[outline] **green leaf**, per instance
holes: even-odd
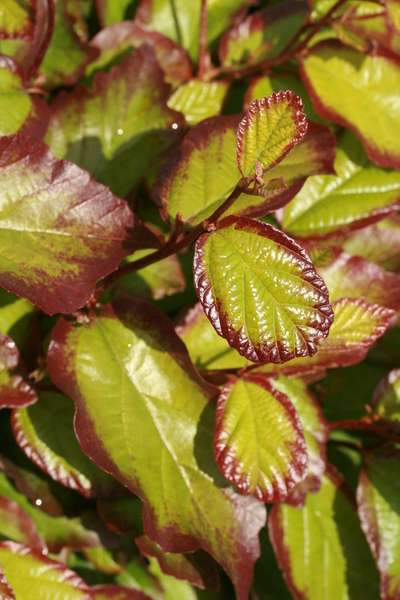
[[[388,425],[396,430],[400,431],[400,369],[393,369],[380,383],[375,392],[372,404],[373,413],[386,422]]]
[[[222,36],[219,48],[219,57],[222,64],[233,65],[242,63],[251,64],[275,57],[285,48],[299,31],[306,21],[308,14],[307,2],[303,0],[285,0],[264,9],[254,12],[246,19],[239,21]]]
[[[289,152],[279,163],[265,172],[261,182],[256,185],[258,195],[242,193],[224,214],[237,214],[254,217],[263,216],[284,206],[299,192],[308,176],[323,173],[332,173],[335,156],[335,138],[328,128],[314,123],[310,123],[305,137],[295,146]]]
[[[330,300],[334,301],[344,297],[365,298],[368,302],[378,304],[396,310],[400,308],[400,275],[388,272],[377,265],[357,256],[352,257],[343,252],[329,265],[318,269],[328,288]]]
[[[90,600],[151,600],[151,597],[146,595],[142,592],[138,590],[126,587],[111,585],[102,585],[100,586],[95,586],[90,589]]]
[[[132,4],[132,0],[96,0],[96,7],[102,27],[106,27],[115,23],[118,23],[126,18],[132,17],[130,8]]]
[[[153,47],[159,65],[164,72],[166,81],[175,86],[192,78],[192,68],[190,59],[183,48],[170,39],[157,32],[143,29],[131,21],[124,21],[99,31],[90,42],[90,45],[98,51],[99,56],[86,67],[86,74],[91,75],[101,69],[108,68],[119,61],[134,49],[145,43]]]
[[[38,534],[35,524],[26,512],[15,502],[3,496],[0,496],[0,535],[2,539],[7,539],[23,543],[33,549],[40,551],[47,551],[46,545]]]
[[[13,373],[18,366],[19,360],[19,351],[13,340],[9,337],[0,333],[0,408],[16,408],[26,406],[36,402],[37,398],[37,394],[27,381],[25,381],[19,374]]]
[[[182,113],[185,117],[188,125],[194,125],[205,119],[219,114],[228,89],[228,83],[219,81],[211,82],[206,82],[193,79],[179,87],[172,95],[168,101],[169,108]]]
[[[316,111],[323,117],[351,128],[360,137],[371,160],[384,167],[400,168],[400,163],[400,122],[396,91],[400,84],[400,70],[398,62],[394,57],[377,52],[370,55],[362,54],[348,47],[333,42],[326,42],[313,47],[302,63],[302,75],[314,104]]]
[[[33,34],[34,25],[33,21],[34,15],[34,3],[30,0],[2,0],[0,8],[0,39],[11,39],[20,38],[29,40]]]
[[[97,280],[115,270],[123,257],[129,253],[129,248],[154,246],[155,240],[151,233],[136,221],[126,203],[112,195],[110,191],[91,179],[87,173],[71,163],[56,160],[40,141],[23,135],[0,139],[0,186],[2,190],[0,198],[0,245],[2,257],[0,264],[0,285],[10,291],[27,298],[49,314],[57,312],[72,312],[84,305],[91,295]]]
[[[194,225],[199,223],[211,215],[223,202],[235,188],[241,179],[241,175],[236,162],[236,139],[235,132],[238,121],[237,116],[219,116],[204,121],[190,129],[183,139],[178,148],[170,157],[163,168],[156,186],[156,194],[162,204],[163,210],[172,221],[179,219]]]
[[[291,91],[275,93],[266,98],[253,101],[248,108],[239,124],[237,134],[237,157],[239,168],[244,177],[251,177],[276,165],[304,136],[307,130],[307,120],[304,113],[301,99]]]
[[[33,104],[27,92],[24,88],[23,79],[15,64],[9,59],[5,57],[0,57],[0,135],[4,136],[13,134],[17,132],[27,120],[33,109]]]
[[[41,392],[38,401],[35,406],[13,411],[11,420],[14,436],[18,444],[30,460],[49,475],[52,479],[68,487],[77,491],[86,497],[110,495],[116,488],[115,481],[97,468],[82,452],[76,440],[73,427],[73,402],[61,394],[53,392]]]
[[[359,524],[353,500],[337,474],[331,470],[324,476],[320,491],[308,494],[303,507],[294,507],[283,504],[274,506],[269,518],[269,528],[273,546],[279,563],[289,587],[295,599],[319,600],[323,598],[334,598],[338,600],[376,600],[379,596],[377,576],[373,561]]]
[[[286,394],[277,390],[266,377],[249,375],[241,379],[232,379],[223,389],[217,402],[215,442],[215,457],[220,469],[224,476],[244,494],[252,495],[265,502],[279,502],[287,498],[294,486],[303,480],[306,474],[308,458],[302,427],[296,412]]]
[[[33,552],[25,546],[11,542],[2,542],[0,546],[0,566],[17,599],[30,598],[37,600],[48,600],[50,592],[53,598],[61,598],[65,600],[88,600],[88,593],[85,583],[73,572],[66,568],[64,564],[56,562],[37,552]]]
[[[354,232],[343,242],[343,250],[351,255],[360,256],[390,271],[400,271],[400,220],[399,216],[395,214],[374,224]]]
[[[360,476],[357,492],[358,507],[362,526],[377,564],[381,577],[381,592],[380,599],[385,600],[394,600],[399,597],[400,591],[400,506],[399,451],[394,450],[374,454],[368,457]]]
[[[362,227],[395,212],[400,207],[400,173],[379,168],[369,163],[358,141],[347,131],[339,140],[336,158],[334,166],[337,175],[322,175],[310,177],[296,197],[284,208],[282,219],[282,225],[287,232],[302,238],[317,238]]]
[[[137,9],[135,21],[146,29],[157,31],[176,41],[185,48],[193,59],[197,59],[198,48],[200,13],[200,1],[175,0],[172,4],[169,0],[141,0]],[[243,6],[248,4],[248,0],[213,0],[208,6],[208,39],[210,43],[217,39],[230,23],[235,13]]]
[[[141,299],[119,301],[105,309],[86,324],[76,327],[61,319],[55,328],[49,350],[48,365],[51,376],[56,385],[75,400],[76,406],[75,428],[82,448],[97,465],[112,474],[135,494],[139,494],[144,503],[144,531],[166,551],[185,552],[201,548],[210,553],[223,567],[234,581],[239,599],[246,598],[251,580],[253,563],[258,554],[257,534],[265,519],[264,507],[255,500],[235,495],[231,489],[220,489],[210,456],[212,432],[208,419],[212,408],[208,401],[208,389],[192,368],[186,351],[167,318]],[[99,405],[98,397],[112,399]]]
[[[196,242],[194,265],[194,277],[196,290],[207,316],[219,335],[223,336],[242,355],[254,362],[283,362],[298,356],[307,356],[315,354],[318,342],[327,335],[333,316],[325,285],[315,271],[307,253],[293,240],[272,226],[244,217],[228,217],[219,223],[215,231],[202,235]]]
[[[110,187],[117,195],[124,196],[139,182],[145,171],[165,147],[166,141],[160,146],[160,134],[171,144],[171,136],[165,136],[169,131],[159,132],[170,127],[178,128],[182,121],[180,115],[169,109],[166,105],[170,87],[163,83],[163,73],[159,67],[152,49],[145,44],[108,73],[99,73],[95,76],[91,91],[84,87],[76,87],[72,92],[60,94],[53,104],[49,127],[45,140],[58,158],[66,158],[86,169],[99,181]]]

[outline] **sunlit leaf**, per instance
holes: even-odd
[[[173,94],[168,101],[168,106],[172,109],[182,113],[190,125],[194,125],[207,118],[217,115],[221,112],[222,105],[228,89],[228,84],[225,82],[205,82],[193,79],[187,83],[180,86]]]

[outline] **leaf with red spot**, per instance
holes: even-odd
[[[244,356],[254,362],[283,362],[298,356],[312,356],[317,350],[317,345],[328,333],[333,317],[325,284],[315,271],[307,254],[299,244],[272,226],[244,217],[228,217],[219,223],[216,230],[202,235],[196,242],[194,262],[194,277],[196,290],[207,316],[217,332]]]
[[[280,502],[287,498],[292,489],[303,480],[306,474],[308,458],[301,422],[294,408],[286,394],[281,392],[263,375],[248,375],[241,379],[233,379],[224,388],[217,401],[215,441],[215,457],[222,473],[241,493],[251,495],[265,502]]]
[[[13,340],[6,335],[0,334],[0,408],[17,408],[29,405],[36,402],[37,396],[33,388],[24,380],[20,374],[15,374],[14,371],[18,366],[19,362],[19,354],[18,349]]]

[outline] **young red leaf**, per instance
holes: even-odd
[[[307,254],[300,245],[280,231],[269,225],[243,217],[228,217],[219,223],[216,230],[201,236],[196,242],[194,262],[194,280],[197,293],[207,316],[219,335],[225,337],[230,345],[252,362],[283,362],[295,357],[313,355],[317,350],[318,341],[327,336],[333,317],[325,284],[315,271]]]
[[[243,176],[253,178],[261,171],[265,171],[271,168],[284,158],[289,151],[303,138],[307,131],[307,120],[303,110],[303,105],[300,97],[289,91],[273,93],[271,96],[258,100],[253,101],[248,108],[238,126],[237,135],[237,159],[239,168]]]
[[[313,46],[302,62],[302,76],[317,112],[323,117],[350,128],[360,137],[371,160],[384,167],[400,168],[400,146],[398,142],[400,135],[399,119],[396,90],[400,84],[400,68],[398,58],[392,54],[387,54],[377,51],[366,56],[353,49],[335,42],[328,41]]]
[[[357,492],[358,508],[362,527],[368,541],[381,575],[381,590],[380,599],[385,600],[397,600],[400,595],[400,500],[399,471],[400,451],[392,450],[373,454],[368,457],[365,465],[360,475]]]
[[[207,396],[215,390],[205,384],[194,371],[185,348],[175,333],[172,324],[163,314],[141,299],[121,301],[105,308],[87,323],[76,327],[61,319],[54,330],[49,350],[48,365],[52,380],[76,402],[75,430],[82,448],[96,464],[111,474],[144,501],[144,531],[166,551],[187,552],[202,548],[211,554],[224,567],[234,582],[239,599],[246,599],[251,581],[253,564],[258,555],[258,532],[265,519],[264,507],[255,500],[238,496],[231,490],[219,487],[217,475],[210,460],[205,463],[202,458],[210,447],[212,434],[209,426],[204,420],[211,409]],[[113,400],[98,404],[99,396]]]
[[[360,527],[354,502],[343,482],[331,468],[323,478],[322,484],[318,492],[307,494],[304,506],[295,507],[284,504],[276,504],[270,513],[269,524],[270,537],[277,559],[293,597],[297,600],[328,598],[375,600],[379,597],[378,583],[372,558],[367,544]]]
[[[293,487],[305,478],[308,458],[300,419],[287,396],[273,387],[266,376],[249,375],[242,379],[232,379],[224,388],[217,401],[215,441],[215,457],[220,469],[224,476],[244,494],[250,494],[265,502],[279,502],[286,499]]]
[[[0,333],[0,408],[16,408],[30,405],[37,401],[37,395],[33,388],[18,374],[13,373],[19,362],[19,351],[13,340],[9,337]]]
[[[0,139],[0,183],[2,190],[0,220],[1,229],[0,246],[4,258],[0,266],[0,285],[10,291],[29,299],[47,313],[72,312],[83,306],[92,294],[96,281],[115,270],[122,259],[132,249],[153,246],[158,243],[155,237],[135,219],[127,204],[90,178],[88,174],[73,164],[53,158],[45,145],[21,134],[13,137]]]

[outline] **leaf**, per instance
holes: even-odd
[[[270,537],[279,563],[294,599],[318,600],[325,597],[343,600],[375,600],[379,597],[377,577],[373,562],[358,522],[355,506],[341,480],[331,469],[324,477],[320,490],[314,494],[307,494],[304,507],[294,507],[284,504],[275,505],[270,513],[269,524]]]
[[[103,28],[113,24],[122,21],[126,17],[131,17],[129,8],[132,3],[131,0],[96,0],[96,6],[100,21]]]
[[[218,369],[235,369],[244,367],[252,364],[227,343],[225,339],[218,335],[207,318],[200,303],[198,303],[192,308],[178,324],[176,330],[187,348],[192,361],[200,369],[205,369],[209,370]]]
[[[110,191],[91,179],[88,174],[73,164],[54,159],[46,147],[40,141],[21,135],[0,139],[0,184],[2,189],[0,221],[1,228],[0,245],[3,260],[0,264],[0,285],[9,291],[25,297],[49,314],[57,312],[72,312],[83,306],[92,294],[96,281],[115,270],[121,260],[131,249],[151,246],[155,243],[153,235],[135,219],[126,203],[112,195]]]
[[[368,155],[371,160],[384,167],[400,168],[400,147],[396,144],[400,134],[399,117],[395,91],[400,83],[400,69],[395,57],[377,52],[372,55],[362,54],[348,47],[332,42],[326,42],[314,46],[302,61],[302,76],[317,112],[323,117],[352,129],[362,141]]]
[[[33,110],[33,105],[28,93],[24,88],[22,76],[16,65],[12,60],[5,57],[0,57],[0,135],[3,136],[16,133],[26,121]]]
[[[99,586],[95,586],[90,589],[90,600],[106,600],[110,599],[119,600],[150,600],[150,597],[146,595],[142,592],[138,590],[120,586],[108,585],[103,585]]]
[[[379,384],[375,391],[371,407],[374,415],[376,415],[396,431],[400,431],[400,369],[393,369]]]
[[[192,585],[201,589],[210,588],[214,589],[218,587],[219,579],[218,572],[212,560],[206,553],[199,551],[194,554],[183,554],[163,552],[159,545],[151,540],[148,536],[144,535],[134,540],[143,556],[150,558],[156,558],[163,573],[188,582]]]
[[[31,548],[41,552],[47,550],[46,546],[37,531],[35,524],[26,512],[22,510],[17,503],[0,495],[0,531],[1,537],[26,544]]]
[[[219,114],[221,110],[228,88],[228,83],[218,81],[208,82],[192,79],[192,80],[180,86],[172,95],[168,101],[169,108],[182,113],[185,117],[188,124],[195,125],[201,121],[208,118]]]
[[[153,47],[159,65],[164,72],[166,81],[175,86],[190,79],[192,75],[191,61],[182,47],[170,39],[157,32],[143,29],[131,21],[123,21],[99,31],[90,42],[91,46],[97,50],[99,56],[86,67],[86,74],[93,75],[97,70],[107,68],[123,58],[129,52],[145,43]]]
[[[170,87],[163,83],[163,73],[157,63],[153,50],[145,45],[137,50],[109,72],[95,75],[91,91],[84,87],[77,87],[71,92],[60,94],[53,104],[46,141],[57,157],[66,158],[86,169],[99,181],[110,187],[117,195],[124,196],[142,179],[145,170],[160,152],[160,130],[179,127],[183,121],[180,115],[169,109],[166,105]]]
[[[158,563],[154,558],[149,558],[149,571],[156,579],[158,584],[161,585],[164,600],[196,600],[198,596],[192,586],[186,582],[171,576],[163,573]]]
[[[74,399],[76,406],[75,428],[82,448],[96,464],[110,473],[134,493],[139,494],[144,503],[143,523],[145,532],[166,551],[187,552],[201,548],[210,553],[223,567],[234,581],[239,599],[246,599],[252,575],[252,565],[258,554],[258,531],[265,521],[264,507],[254,500],[237,496],[231,490],[219,488],[208,457],[212,433],[207,420],[211,406],[208,402],[208,389],[193,370],[184,346],[177,337],[170,322],[154,308],[139,299],[118,302],[106,308],[88,323],[75,327],[61,319],[56,326],[49,349],[48,366],[54,383]],[[97,401],[99,396],[113,400],[101,404]]]
[[[245,19],[238,22],[222,36],[219,47],[219,57],[222,64],[233,65],[242,63],[251,64],[275,57],[287,46],[305,23],[308,15],[307,1],[301,0],[285,0],[280,3],[252,13]]]
[[[368,302],[378,304],[396,310],[400,308],[400,275],[388,272],[377,265],[357,256],[352,257],[343,252],[328,266],[320,268],[319,272],[328,287],[330,299],[333,301],[345,297],[365,298]]]
[[[323,173],[332,173],[335,154],[336,141],[334,137],[328,128],[314,123],[310,123],[305,137],[295,146],[289,152],[282,161],[270,169],[264,174],[262,183],[257,185],[259,195],[241,194],[224,214],[237,214],[255,217],[264,216],[269,213],[280,208],[286,204],[300,191],[308,176]]]
[[[4,575],[0,570],[0,592],[2,595],[2,600],[15,600],[15,596]]]
[[[223,389],[217,401],[215,442],[215,454],[216,460],[223,475],[243,493],[251,495],[265,502],[280,502],[288,496],[293,487],[304,479],[308,460],[305,442],[301,423],[288,397],[271,385],[268,379],[262,376],[249,375],[241,379],[232,379]]]
[[[248,108],[238,126],[237,137],[237,158],[239,168],[244,177],[252,177],[257,173],[259,167],[266,171],[281,161],[292,148],[303,138],[307,131],[307,120],[303,111],[303,106],[300,98],[290,91],[275,93],[266,98],[253,101]]]
[[[377,564],[381,577],[381,590],[380,599],[385,600],[396,600],[400,595],[400,529],[399,462],[400,452],[393,449],[392,453],[383,451],[370,456],[361,472],[357,492],[358,508],[362,526]]]
[[[22,0],[22,2],[18,0],[2,0],[0,8],[0,39],[13,39],[17,38],[24,39],[31,39],[33,34],[34,25],[33,22],[34,16],[33,12],[34,4],[31,0]]]
[[[5,335],[9,335],[15,342],[19,348],[23,351],[30,340],[31,329],[34,306],[29,302],[22,298],[18,298],[2,289],[0,289],[0,332]]]
[[[324,283],[314,270],[307,253],[293,240],[280,231],[269,225],[243,217],[228,217],[219,223],[215,231],[202,235],[196,242],[194,262],[194,280],[197,293],[207,316],[219,335],[223,336],[242,355],[254,362],[283,362],[298,356],[310,356],[316,352],[318,342],[327,335],[333,316]]]
[[[77,491],[85,497],[102,496],[107,496],[115,492],[116,485],[112,479],[97,468],[82,452],[76,440],[73,428],[73,402],[61,394],[53,392],[41,392],[36,406],[13,411],[11,420],[14,436],[17,443],[27,456],[34,463],[54,480],[69,488]]]
[[[337,175],[320,175],[309,178],[300,192],[283,210],[282,225],[287,232],[302,238],[319,238],[356,229],[377,221],[398,210],[400,195],[400,173],[384,170],[369,163],[359,142],[347,131],[339,140],[336,158],[334,166]]]
[[[306,451],[308,458],[306,474],[303,481],[294,487],[286,501],[293,505],[303,504],[307,493],[318,491],[326,466],[326,446],[329,436],[329,431],[320,406],[315,398],[307,388],[305,382],[301,379],[279,377],[270,379],[270,386],[281,394],[285,395],[296,410],[304,435]]]
[[[36,402],[37,395],[33,388],[19,374],[15,374],[14,371],[18,366],[19,360],[19,351],[13,340],[9,337],[0,333],[0,408],[16,408],[26,406]]]
[[[159,32],[181,44],[189,53],[192,59],[196,60],[198,53],[198,48],[200,13],[200,2],[187,2],[187,0],[175,0],[173,6],[169,0],[140,0],[136,13],[135,22],[143,28]],[[248,0],[213,0],[208,6],[208,42],[214,42],[227,27],[235,14],[240,8],[249,4]]]
[[[395,214],[374,224],[352,233],[343,243],[343,250],[350,255],[360,256],[390,271],[400,271],[400,220],[399,216]]]
[[[170,155],[163,168],[156,186],[155,194],[160,201],[164,213],[173,221],[179,219],[192,225],[196,225],[211,215],[233,191],[241,179],[241,175],[238,169],[235,158],[236,148],[235,130],[239,119],[235,116],[218,116],[206,120],[191,128],[185,136],[175,152]]]
[[[85,583],[73,572],[67,569],[65,565],[56,562],[37,552],[32,551],[28,547],[12,542],[1,542],[0,547],[0,566],[15,594],[16,598],[34,598],[38,600],[44,600],[49,597],[49,589],[54,598],[58,597],[64,600],[90,600]]]

